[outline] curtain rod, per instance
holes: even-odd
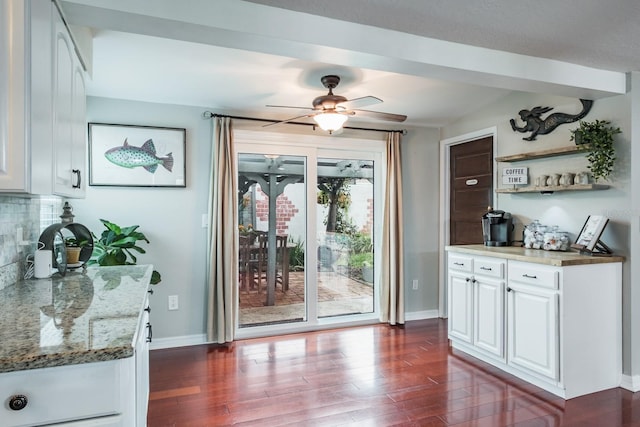
[[[235,119],[274,123],[280,122],[280,120],[266,119],[250,117],[236,116],[220,114],[215,113],[208,111],[202,113],[204,119],[216,118],[217,117]],[[379,132],[398,132],[404,135],[408,134],[406,129],[398,130],[394,130],[380,129],[357,127],[344,126],[341,128],[352,130],[370,131]],[[289,124],[308,126],[312,126],[314,129],[318,126],[313,123],[299,122],[295,122],[292,121],[284,123]]]

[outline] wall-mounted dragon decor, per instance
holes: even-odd
[[[552,110],[552,107],[543,107],[539,106],[535,107],[531,110],[522,110],[518,113],[522,121],[526,124],[521,127],[516,125],[515,119],[511,119],[510,122],[513,131],[524,133],[531,132],[530,136],[521,139],[531,141],[535,140],[537,135],[543,135],[548,134],[555,130],[559,125],[578,121],[585,117],[590,110],[593,104],[593,100],[580,99],[584,109],[579,113],[574,115],[563,113],[554,113],[543,119],[539,116]]]

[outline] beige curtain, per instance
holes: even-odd
[[[235,321],[237,309],[237,281],[238,275],[236,230],[237,218],[236,174],[233,153],[233,139],[231,119],[216,117],[212,119],[212,154],[209,199],[209,227],[207,284],[208,288],[208,306],[207,337],[208,342],[222,343],[234,341],[235,333]]]
[[[389,132],[387,139],[387,171],[384,209],[382,247],[381,290],[381,321],[386,322],[393,325],[405,323],[404,302],[403,245],[402,199],[401,159],[400,150],[401,132]]]

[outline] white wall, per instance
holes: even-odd
[[[124,226],[137,224],[152,243],[144,245],[148,253],[139,257],[138,263],[152,263],[163,276],[162,282],[153,289],[151,318],[156,338],[174,339],[180,342],[196,342],[204,337],[206,317],[205,251],[207,230],[201,227],[201,217],[207,210],[211,148],[211,120],[202,119],[203,107],[189,107],[90,97],[87,106],[88,121],[107,123],[186,128],[187,188],[173,188],[87,187],[87,198],[80,200],[71,200],[77,222],[84,224],[98,236],[104,228],[98,219],[103,218]],[[437,310],[438,298],[437,232],[438,146],[438,130],[410,129],[402,144],[406,237],[405,246],[406,305],[409,318],[424,316],[424,311]],[[179,295],[180,307],[178,311],[167,311],[167,299],[169,295]],[[299,133],[308,132],[303,126],[280,127],[279,132]],[[235,121],[235,128],[260,129],[260,124]],[[410,288],[413,278],[420,280],[420,287],[416,292]],[[351,137],[363,136],[351,131]]]
[[[138,257],[138,263],[153,263],[155,268],[162,274],[162,282],[154,287],[154,294],[151,299],[152,307],[151,318],[154,328],[154,337],[161,338],[203,334],[205,330],[205,273],[206,229],[201,228],[201,215],[207,212],[208,177],[211,151],[210,132],[211,121],[202,119],[204,108],[154,104],[89,97],[87,108],[87,120],[93,122],[186,128],[186,157],[187,161],[186,188],[87,187],[87,197],[82,200],[71,200],[77,222],[84,224],[98,237],[104,228],[98,219],[106,219],[123,226],[140,225],[140,230],[150,239],[150,244],[141,244],[148,252]],[[178,295],[180,304],[179,311],[168,311],[167,295]]]
[[[438,196],[440,179],[439,160],[439,131],[435,129],[409,129],[408,135],[403,136],[401,146],[404,212],[403,217],[405,233],[405,260],[404,264],[406,305],[407,318],[412,318],[412,313],[420,313],[426,316],[437,316],[438,302],[439,267],[438,263],[439,249],[439,230],[438,226],[439,204]],[[418,290],[413,290],[412,282],[415,278],[419,281]]]
[[[611,120],[613,125],[621,127],[622,133],[616,137],[617,158],[614,173],[610,180],[600,183],[611,185],[610,189],[602,191],[560,192],[549,195],[542,195],[538,193],[516,194],[497,194],[497,208],[511,212],[516,220],[517,224],[515,238],[521,238],[522,226],[537,218],[546,225],[559,225],[561,229],[570,232],[573,241],[589,214],[603,214],[611,219],[602,239],[617,254],[629,258],[631,251],[631,224],[640,220],[638,212],[632,207],[631,164],[631,118],[630,95],[625,95],[596,100],[585,120]],[[570,130],[578,127],[577,123],[561,125],[549,135],[539,135],[535,141],[523,141],[522,137],[530,135],[513,132],[508,120],[515,117],[521,126],[517,112],[522,109],[531,109],[536,106],[547,106],[555,108],[552,112],[576,113],[582,109],[578,99],[520,93],[513,93],[479,111],[442,129],[442,140],[492,126],[498,127],[497,156],[536,151],[557,147],[574,145],[570,138]],[[634,308],[630,297],[634,287],[631,279],[630,259],[623,265],[623,338],[624,372],[628,374],[632,372],[631,365],[633,359],[631,349],[633,324],[630,318]],[[544,159],[513,164],[529,167],[530,180],[543,173],[586,170],[587,161],[584,157],[579,155]],[[497,164],[497,173],[508,164]]]

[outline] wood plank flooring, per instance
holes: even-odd
[[[448,345],[445,319],[408,322],[404,328],[378,325],[238,341],[228,346],[204,345],[151,351],[150,376],[149,426],[410,426],[554,426],[597,427],[640,426],[640,394],[617,388],[566,401],[464,354],[451,351]]]

